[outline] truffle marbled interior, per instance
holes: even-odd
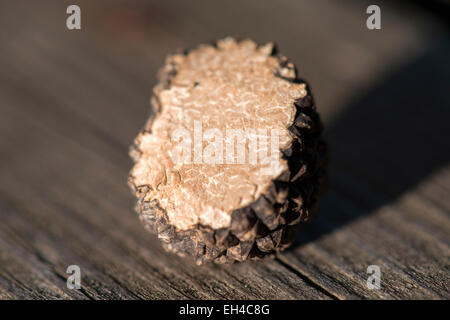
[[[218,41],[217,47],[204,45],[186,55],[172,55],[167,60],[175,66],[176,75],[172,79],[169,88],[156,90],[159,112],[146,130],[136,138],[136,146],[139,151],[131,176],[135,185],[148,185],[151,190],[146,196],[150,199],[156,199],[167,214],[171,224],[181,231],[200,224],[216,229],[230,226],[231,212],[255,201],[278,175],[288,168],[279,151],[289,146],[293,138],[287,129],[295,119],[294,101],[307,95],[305,85],[287,81],[275,75],[295,79],[295,70],[289,67],[281,68],[278,60],[271,55],[272,45],[258,46],[250,40],[238,42],[230,38]],[[272,129],[277,129],[279,141],[276,166],[269,166],[260,158],[255,162],[250,160],[251,155],[261,150],[261,145],[256,143],[258,134],[265,132],[269,140]],[[236,163],[237,149],[230,155],[225,147],[231,138],[226,134],[231,129],[249,133],[245,144],[245,158],[243,163]],[[182,140],[173,138],[181,131],[190,135],[190,162],[174,160],[174,152]],[[218,143],[208,133],[219,132],[225,141]],[[203,140],[200,144],[195,145],[194,138],[200,127]],[[207,154],[212,155],[213,163],[208,163]]]

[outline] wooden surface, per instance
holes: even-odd
[[[382,1],[382,31],[370,31],[365,28],[367,3],[359,1],[204,1],[77,1],[82,10],[82,31],[68,31],[65,27],[67,1],[7,1],[0,6],[0,299],[39,299],[269,299],[450,298],[450,207],[449,126],[450,40],[448,30],[432,13],[414,6],[390,6]],[[213,265],[198,267],[189,261],[164,252],[156,238],[144,231],[133,210],[134,199],[125,182],[131,163],[127,153],[129,145],[149,114],[149,99],[157,70],[168,52],[229,35],[250,36],[260,42],[276,40],[281,50],[297,64],[301,77],[309,80],[326,127],[326,137],[331,146],[330,191],[322,201],[317,219],[302,231],[295,246],[274,260],[228,266]],[[66,289],[66,267],[74,264],[81,267],[82,290]],[[381,269],[381,290],[369,290],[366,285],[368,265],[378,265]]]

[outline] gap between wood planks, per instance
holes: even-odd
[[[312,278],[309,277],[305,274],[303,272],[299,267],[292,263],[284,257],[283,256],[282,254],[278,254],[275,259],[276,260],[285,267],[292,272],[296,274],[301,278],[308,284],[315,288],[319,291],[331,298],[337,300],[341,300],[345,298],[341,297],[340,297],[327,290],[324,286],[321,285]]]

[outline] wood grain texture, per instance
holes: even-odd
[[[2,3],[0,13],[0,269],[0,299],[248,299],[449,298],[450,180],[447,119],[450,114],[447,88],[450,72],[445,61],[450,52],[450,40],[446,28],[413,7],[383,7],[383,32],[373,33],[364,28],[366,3],[323,1],[240,2],[239,11],[233,3],[201,1],[190,7],[183,1],[167,3],[160,1],[81,1],[83,30],[69,32],[65,27],[65,10],[69,1],[41,1],[37,4],[15,1]],[[304,228],[296,246],[274,260],[228,266],[209,265],[199,268],[189,261],[164,252],[157,239],[142,228],[133,210],[134,200],[125,182],[132,161],[128,157],[128,147],[150,113],[149,100],[157,69],[169,51],[229,35],[249,36],[261,42],[277,39],[282,52],[298,64],[301,77],[309,80],[327,127],[326,136],[331,146],[331,187],[315,222]],[[66,268],[73,264],[80,265],[82,273],[82,290],[68,290]],[[382,290],[368,290],[366,267],[375,264],[382,269]]]

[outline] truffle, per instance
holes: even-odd
[[[168,56],[158,75],[159,83],[154,87],[151,101],[153,112],[145,127],[138,135],[130,151],[134,164],[129,176],[129,185],[138,197],[136,209],[144,226],[158,235],[166,249],[182,256],[191,255],[199,265],[207,262],[228,263],[271,256],[288,247],[295,238],[300,225],[309,221],[317,209],[318,201],[326,186],[325,168],[327,157],[326,145],[321,138],[322,126],[307,83],[299,79],[294,65],[277,52],[273,44],[259,45],[250,40],[239,41],[233,38],[225,38],[211,45],[201,45],[192,50]]]

